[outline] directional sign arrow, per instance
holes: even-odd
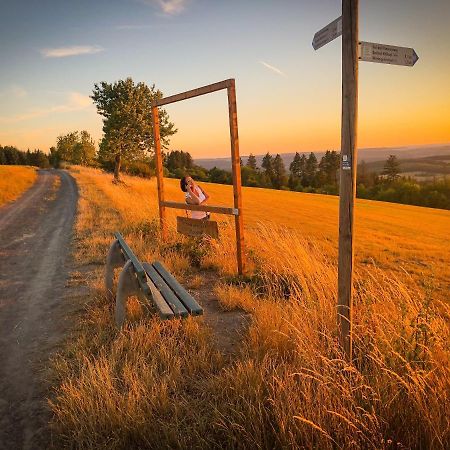
[[[319,31],[315,33],[312,44],[313,48],[317,50],[328,43],[335,39],[342,34],[342,17],[340,17],[335,20]]]
[[[378,63],[408,66],[412,67],[418,61],[419,57],[413,48],[402,47],[368,42],[359,42],[359,60]]]

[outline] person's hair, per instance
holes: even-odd
[[[180,187],[183,192],[187,192],[187,180],[188,176],[184,176],[180,181]]]

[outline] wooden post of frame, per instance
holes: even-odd
[[[354,218],[354,206],[356,191],[357,141],[358,93],[358,9],[359,0],[342,0],[342,103],[341,148],[340,189],[339,216],[339,245],[338,268],[338,320],[340,343],[350,361],[352,356],[352,304],[353,282],[354,246],[353,238]]]
[[[163,241],[167,239],[167,228],[164,200],[163,172],[162,157],[160,136],[159,117],[158,106],[154,104],[152,107],[152,119],[154,140],[155,158],[155,167],[157,179],[158,196],[158,200],[160,221],[161,232]]]
[[[244,256],[244,233],[243,226],[242,203],[241,175],[238,132],[237,111],[235,83],[234,78],[227,89],[229,110],[229,118],[231,149],[231,156],[233,183],[234,208],[238,209],[238,213],[235,217],[236,249],[237,253],[238,272],[241,276],[244,272],[245,267]]]

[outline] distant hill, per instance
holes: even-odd
[[[401,173],[411,175],[418,177],[438,175],[450,175],[450,152],[447,154],[430,156],[419,158],[399,158]],[[375,172],[380,172],[383,170],[385,161],[380,161],[366,162],[367,171]]]
[[[371,148],[359,149],[358,154],[358,162],[364,161],[367,163],[378,162],[377,166],[382,165],[389,155],[394,155],[403,160],[408,160],[433,157],[443,157],[450,155],[450,144],[444,145],[416,146],[393,148]],[[196,159],[195,163],[209,170],[214,166],[222,169],[231,170],[231,161],[229,157],[227,158]],[[295,153],[282,153],[281,156],[287,169],[294,158]],[[260,166],[264,155],[256,155],[257,163]],[[326,152],[314,152],[319,160]],[[242,161],[246,162],[248,155],[242,155]],[[299,151],[299,153],[309,154],[309,151]]]

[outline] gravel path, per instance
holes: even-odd
[[[70,270],[70,247],[78,195],[75,181],[67,172],[56,170],[41,170],[33,187],[14,203],[0,209],[0,449],[27,449],[46,448],[50,442],[50,434],[47,428],[49,413],[46,403],[48,388],[44,376],[49,358],[58,346],[68,329],[67,313],[69,308],[64,289]]]

